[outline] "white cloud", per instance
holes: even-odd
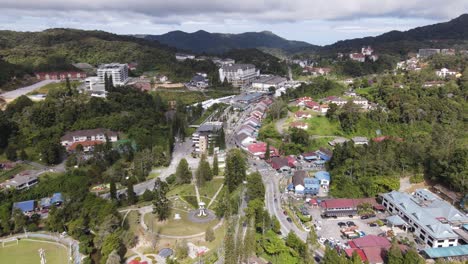
[[[326,35],[343,33],[347,38],[352,32],[371,35],[394,29],[406,29],[414,25],[421,25],[425,22],[445,21],[468,11],[468,1],[464,0],[315,0],[239,0],[233,1],[211,0],[69,0],[0,0],[0,28],[18,30],[40,30],[51,27],[69,27],[87,29],[98,29],[120,33],[151,33],[155,34],[177,29],[192,31],[203,29],[208,31],[233,32],[268,30],[279,33],[286,37],[299,30],[306,32],[314,32],[305,26],[318,26],[315,32],[319,31]],[[300,39],[311,40],[301,36]],[[290,29],[286,30],[287,25]]]

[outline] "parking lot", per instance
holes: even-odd
[[[323,237],[322,241],[326,239],[330,241],[336,241],[334,244],[343,245],[348,241],[348,238],[344,237],[341,232],[341,227],[337,224],[341,222],[346,224],[347,222],[352,221],[356,227],[356,230],[362,231],[366,235],[379,235],[385,231],[378,226],[371,227],[368,223],[381,219],[385,219],[385,213],[379,213],[374,217],[364,220],[357,216],[351,217],[353,218],[347,217],[329,218],[323,219],[321,216],[321,208],[311,208],[309,211],[313,219],[315,225],[317,226],[316,230],[318,237]]]

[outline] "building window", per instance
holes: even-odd
[[[425,231],[421,229],[421,233],[423,234],[427,234],[426,233]]]
[[[451,242],[455,242],[457,240],[455,239],[450,239],[447,241]]]
[[[439,240],[436,242],[440,243],[444,243],[446,241],[444,240]]]
[[[421,233],[419,237],[424,241],[425,240],[425,236],[422,234]]]
[[[433,247],[433,243],[430,241],[428,241],[427,244],[431,247]]]

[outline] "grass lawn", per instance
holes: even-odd
[[[339,123],[337,122],[331,122],[324,116],[317,116],[304,121],[307,122],[309,127],[308,130],[309,134],[314,135],[328,136],[337,135],[341,135],[344,133],[340,130]]]
[[[195,187],[191,184],[183,184],[181,185],[175,185],[167,194],[168,197],[173,196],[177,196],[175,195],[181,196],[185,196],[196,195],[195,191]]]
[[[198,234],[198,233],[205,232],[208,227],[214,227],[218,223],[218,219],[214,219],[214,220],[207,223],[194,223],[188,220],[188,214],[187,212],[174,209],[172,211],[168,221],[162,222],[158,221],[156,216],[150,213],[145,215],[145,222],[150,230],[152,229],[155,232],[165,235],[174,235],[178,236]],[[179,214],[181,218],[180,220],[174,220],[175,213]]]
[[[207,197],[212,198],[218,190],[223,182],[224,182],[224,179],[214,179],[209,182],[206,182],[205,185],[200,188],[199,189],[200,196],[204,196]]]
[[[45,250],[46,259],[48,264],[60,264],[67,263],[68,257],[68,253],[67,249],[61,246],[41,241],[31,241],[21,240],[17,246],[15,242],[11,242],[6,245],[3,249],[0,244],[0,262],[3,263],[30,264],[28,263],[40,263],[40,259],[38,251],[41,248]]]
[[[224,181],[224,179],[213,179],[212,181],[205,183],[205,185],[200,188],[199,189],[200,196],[202,196],[213,197],[216,192]],[[196,195],[195,191],[195,187],[191,184],[185,184],[181,185],[177,185],[167,193],[168,196],[173,196],[177,195],[182,196],[192,196]]]
[[[51,83],[41,87],[29,93],[28,94],[28,95],[43,94],[48,94],[48,92],[52,89],[58,88],[65,87],[65,82],[59,82],[57,83]],[[81,83],[78,81],[70,81],[71,86],[72,88],[75,84],[77,86]]]

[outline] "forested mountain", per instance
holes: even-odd
[[[363,45],[371,45],[378,53],[391,53],[406,54],[412,51],[416,51],[420,48],[428,48],[432,47],[441,48],[450,48],[458,46],[468,48],[468,14],[464,14],[450,21],[416,28],[406,31],[391,31],[375,37],[368,37],[339,41],[331,45],[325,46],[319,51],[322,53],[358,51]]]
[[[216,67],[210,62],[177,62],[175,58],[176,49],[167,47],[157,42],[129,36],[118,35],[101,31],[89,31],[70,29],[50,29],[39,32],[28,32],[0,31],[0,87],[6,82],[16,77],[20,77],[27,73],[31,74],[36,71],[76,70],[71,63],[84,62],[94,65],[113,62],[126,63],[134,62],[138,63],[138,72],[154,70],[167,75],[174,81],[190,79],[194,73],[198,71],[206,72]]]
[[[318,48],[320,47],[301,41],[293,41],[282,38],[269,31],[255,32],[248,32],[240,34],[233,34],[211,33],[201,30],[193,33],[188,33],[181,31],[174,31],[161,35],[147,35],[139,36],[147,39],[156,40],[162,43],[179,49],[197,53],[219,54],[227,52],[234,49],[261,48],[269,48],[280,49],[287,52],[296,52],[305,48],[310,49]]]
[[[141,66],[146,67],[150,65],[164,65],[173,61],[175,51],[168,48],[157,43],[127,36],[122,36],[101,31],[89,31],[70,29],[50,29],[39,32],[26,32],[0,31],[0,55],[6,61],[13,64],[22,65],[29,69],[39,69],[62,68],[66,65],[77,62],[86,62],[92,64],[106,63],[114,61],[121,62],[138,62]]]

